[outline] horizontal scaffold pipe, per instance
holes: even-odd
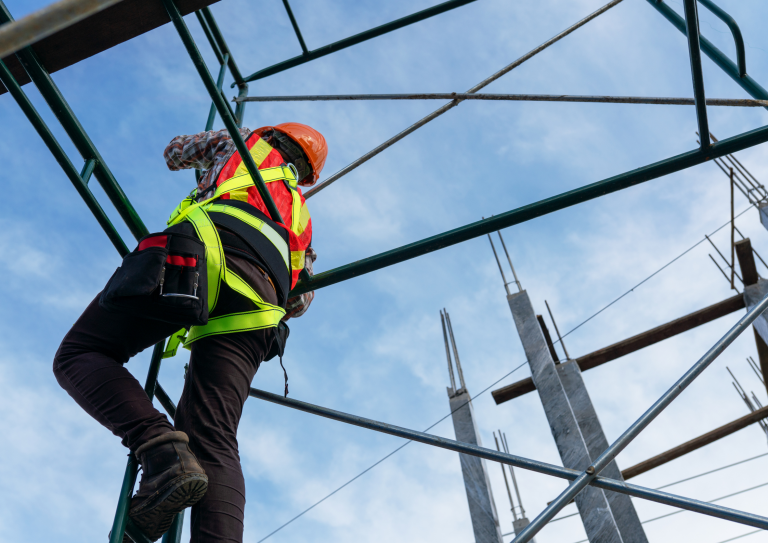
[[[246,77],[244,81],[249,82],[259,80],[322,57],[415,23],[476,1],[477,0],[449,0],[442,3],[412,14],[327,45],[309,51],[305,51],[300,55],[260,70]],[[295,21],[291,17],[292,24]]]
[[[314,95],[282,96],[263,96],[235,97],[232,102],[270,102],[293,101],[376,101],[399,100],[475,100],[508,101],[561,102],[590,103],[644,104],[657,105],[695,105],[694,98],[654,97],[607,96],[575,95],[515,94],[471,93],[454,93],[377,94]],[[706,99],[706,106],[768,107],[768,100],[738,99]]]
[[[0,58],[4,58],[16,52],[82,20],[106,8],[118,3],[123,0],[62,0],[43,8],[17,21],[4,24],[0,28]]]
[[[735,63],[703,36],[700,36],[700,42],[701,50],[729,76],[749,94],[756,99],[768,99],[768,92],[751,77],[746,74],[742,75],[741,71]],[[683,34],[687,34],[686,29],[685,20],[669,6],[661,0],[647,0],[648,3],[658,11]]]
[[[457,452],[505,464],[572,481],[582,474],[576,470],[570,469],[445,438],[338,411],[278,395],[257,389],[251,387],[250,396],[295,409],[341,422]],[[597,477],[590,483],[597,487],[638,497],[652,501],[763,529],[768,529],[768,518],[720,506],[651,489],[604,477]]]
[[[768,141],[768,125],[715,143],[704,150],[697,149],[588,185],[479,221],[364,259],[316,275],[307,281],[302,280],[291,293],[292,296],[325,287],[432,252],[578,204],[672,173],[697,165],[709,160],[745,149]]]

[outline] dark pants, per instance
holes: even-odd
[[[192,507],[191,530],[193,543],[242,542],[245,499],[245,487],[240,463],[236,433],[251,381],[272,344],[274,334],[271,329],[213,336],[192,343],[189,370],[176,414],[175,427],[153,405],[140,384],[123,366],[131,357],[175,332],[180,327],[152,320],[106,311],[98,306],[98,295],[66,335],[54,359],[53,370],[59,383],[85,411],[120,438],[125,446],[134,450],[152,438],[177,429],[186,432],[190,439],[190,446],[209,478],[208,490],[203,499]],[[269,303],[276,304],[277,298],[264,273],[246,260],[228,256],[227,265],[247,282]],[[252,303],[222,284],[221,295],[212,316],[254,309]]]

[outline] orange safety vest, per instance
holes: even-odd
[[[291,268],[291,288],[294,288],[305,265],[305,252],[312,242],[312,224],[310,215],[300,188],[293,179],[279,178],[265,183],[280,213],[284,227],[288,230]],[[259,170],[280,166],[286,164],[280,153],[254,132],[248,138],[245,142]],[[235,151],[221,170],[216,180],[216,188],[233,177],[248,175],[247,169],[239,152]],[[269,213],[256,187],[252,186],[245,189],[230,192],[221,196],[222,200],[231,199],[247,202],[269,216]]]

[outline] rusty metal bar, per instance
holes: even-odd
[[[639,475],[648,471],[730,435],[746,427],[761,421],[768,416],[768,407],[763,407],[749,414],[728,423],[700,436],[622,471],[622,477],[626,480]]]
[[[657,97],[608,96],[590,95],[512,94],[478,93],[460,93],[453,92],[449,93],[360,94],[318,95],[272,96],[251,96],[240,98],[233,98],[232,102],[284,102],[307,101],[379,101],[402,100],[457,100],[522,101],[547,102],[604,103],[666,105],[695,105],[695,100],[691,98]],[[768,107],[768,100],[738,99],[711,99],[706,99],[706,106],[755,107]]]
[[[0,58],[4,58],[34,43],[76,23],[106,8],[118,3],[123,0],[60,0],[60,1],[45,7],[15,22],[10,22],[0,26]]]
[[[335,173],[322,182],[305,193],[305,198],[309,198],[391,146],[405,137],[459,104],[463,100],[455,99],[415,123]],[[610,2],[573,25],[527,53],[513,62],[468,90],[466,94],[473,94],[480,90],[522,64],[531,58],[592,20],[617,5],[624,0],[611,0]]]

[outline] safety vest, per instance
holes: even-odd
[[[297,180],[292,170],[285,165],[279,153],[257,136],[247,139],[249,149],[286,225],[270,221],[264,205],[252,179],[237,152],[226,163],[217,180],[215,192],[211,198],[202,202],[196,202],[197,190],[193,192],[178,205],[167,222],[169,226],[187,221],[193,225],[199,238],[205,244],[208,281],[208,301],[209,313],[216,307],[222,281],[258,306],[254,311],[230,314],[211,318],[205,326],[192,326],[185,339],[185,329],[171,336],[163,358],[175,355],[180,343],[187,347],[196,340],[213,335],[276,327],[285,314],[285,308],[267,303],[241,278],[227,266],[220,238],[215,223],[227,224],[227,220],[235,220],[240,227],[245,225],[259,233],[266,246],[264,253],[271,251],[279,255],[276,281],[284,274],[291,279],[285,282],[293,288],[304,265],[304,253],[311,240],[311,220],[304,200],[297,187]],[[281,165],[270,167],[278,158]],[[278,228],[287,234],[287,241]],[[212,215],[219,218],[214,222]],[[248,202],[246,206],[239,202]]]
[[[288,231],[291,267],[291,289],[296,285],[300,272],[305,268],[305,252],[312,240],[312,222],[305,200],[297,183],[295,175],[276,179],[264,180]],[[246,141],[251,155],[260,171],[282,165],[284,161],[280,153],[255,133],[252,133]],[[250,177],[239,153],[235,152],[221,170],[216,181],[217,189],[231,179],[244,176]],[[222,195],[221,200],[239,200],[250,204],[269,216],[269,213],[256,187],[253,185]]]

